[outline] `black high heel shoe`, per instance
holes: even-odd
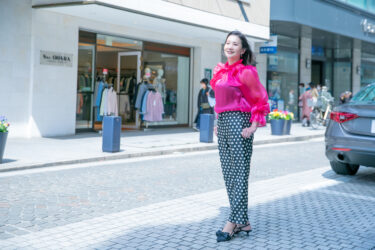
[[[218,230],[216,233],[217,238],[217,242],[221,242],[228,241],[232,239],[235,233],[235,231],[237,227],[236,225],[231,233],[225,232],[221,231],[223,230]]]
[[[235,234],[237,234],[241,232],[246,232],[248,237],[249,234],[252,230],[252,228],[246,230],[242,228],[244,228],[251,225],[250,224],[249,222],[248,224],[247,224],[243,226],[237,226],[237,231],[236,229]]]

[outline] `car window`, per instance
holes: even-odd
[[[351,100],[351,102],[375,102],[375,84],[371,84],[363,88],[355,95],[354,96]]]

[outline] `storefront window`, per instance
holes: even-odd
[[[80,31],[79,58],[77,93],[77,128],[93,128],[98,130],[102,129],[102,120],[105,115],[117,115],[122,117],[122,129],[138,129],[142,127],[168,125],[188,124],[189,103],[190,63],[190,48],[140,41],[126,38]]]
[[[272,54],[268,55],[267,83],[267,86],[269,97],[272,103],[271,106],[272,109],[279,108],[277,109],[288,110],[297,114],[298,110],[298,53],[291,52],[287,51],[283,51],[279,50],[276,54]]]
[[[352,6],[356,7],[360,9],[366,10],[370,12],[375,12],[375,0],[338,0],[336,1],[340,1]]]
[[[367,85],[367,84],[374,83],[375,81],[375,54],[363,53],[362,52],[361,71],[361,87],[363,87]]]
[[[144,123],[147,125],[163,125],[188,124],[189,99],[190,65],[190,49],[188,48],[173,46],[166,46],[153,43],[145,43],[145,50],[143,54],[143,76],[145,76],[151,85],[150,86],[151,92],[154,88],[161,96],[163,105],[164,113],[161,120],[154,121],[149,119],[148,120],[144,119]],[[151,73],[150,77],[146,76],[147,72]]]
[[[334,78],[333,87],[333,95],[336,99],[337,100],[342,93],[346,91],[351,91],[352,89],[352,78],[351,80],[352,73],[351,64],[352,66],[351,59],[351,49],[344,49],[336,48],[338,49],[334,49],[334,55],[333,80]]]
[[[76,122],[76,129],[87,129],[92,128],[93,124],[93,106],[94,84],[95,76],[94,78],[95,52],[95,36],[92,36],[92,33],[84,32],[80,32],[79,44],[78,49],[78,62],[77,85]]]

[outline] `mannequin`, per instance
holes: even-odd
[[[161,94],[163,101],[164,104],[166,100],[166,89],[165,78],[162,78],[164,74],[164,70],[162,69],[158,69],[157,73],[157,77],[155,78],[153,83],[155,87],[156,90]]]
[[[145,68],[145,73],[143,79],[148,82],[150,81],[151,73],[151,69],[149,68]]]

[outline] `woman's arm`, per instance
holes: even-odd
[[[262,84],[260,83],[258,75],[255,67],[251,66],[248,66],[242,70],[239,75],[239,79],[242,84],[241,90],[244,95],[245,99],[248,101],[251,106],[251,122],[256,124],[257,127],[261,127],[266,125],[266,120],[265,116],[270,112],[270,109],[268,101],[268,95],[266,90]]]

